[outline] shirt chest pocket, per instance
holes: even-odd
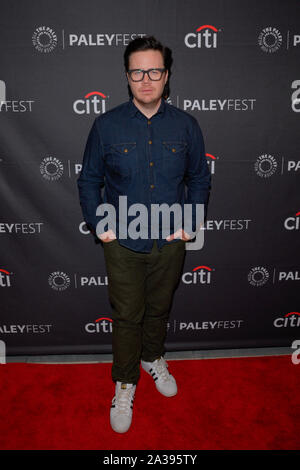
[[[168,172],[169,176],[183,176],[185,172],[187,160],[187,145],[185,142],[177,141],[162,141],[163,149],[163,159],[164,171]]]
[[[117,173],[122,176],[127,177],[133,176],[138,170],[138,166],[137,149],[136,142],[129,142],[131,143],[126,143],[112,144],[110,147],[110,160],[109,164],[115,173]]]

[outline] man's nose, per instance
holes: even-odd
[[[147,73],[144,74],[143,82],[149,82],[150,80],[150,79]]]

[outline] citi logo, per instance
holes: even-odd
[[[185,284],[210,284],[211,282],[211,278],[212,268],[211,268],[207,266],[197,266],[191,271],[193,272],[187,272],[182,275],[182,282]]]
[[[203,25],[196,29],[196,33],[189,33],[185,36],[184,41],[186,47],[191,48],[217,48],[217,34],[219,30],[215,27],[211,25]]]
[[[11,287],[11,284],[10,275],[13,274],[4,269],[0,269],[0,287]]]
[[[211,174],[215,174],[215,167],[216,157],[211,154],[207,153],[206,152],[206,157],[208,157],[207,160],[208,165],[210,169]]]
[[[76,100],[73,104],[73,109],[76,114],[92,114],[90,113],[98,114],[102,114],[106,112],[106,101],[108,97],[101,92],[97,91],[92,92],[88,93],[84,96],[84,99],[80,99]]]
[[[287,230],[299,230],[300,228],[300,220],[299,215],[300,217],[300,211],[293,216],[286,218],[284,222],[284,228]]]
[[[85,331],[88,333],[112,333],[112,322],[113,320],[107,317],[100,317],[92,323],[87,323],[85,326]]]
[[[300,325],[300,313],[298,312],[291,312],[281,317],[275,318],[274,323],[273,323],[275,327],[280,328],[285,327],[283,328],[290,327],[299,327]]]

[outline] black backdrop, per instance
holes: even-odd
[[[170,102],[196,117],[203,131],[207,157],[212,175],[212,191],[204,233],[205,243],[202,250],[187,249],[184,271],[174,298],[166,343],[166,350],[278,346],[288,346],[299,337],[300,318],[299,289],[300,274],[299,255],[300,212],[299,187],[300,161],[299,157],[300,81],[299,59],[300,45],[300,1],[151,0],[25,1],[9,1],[1,1],[0,30],[0,176],[1,180],[0,247],[0,290],[1,300],[0,339],[5,341],[8,355],[37,354],[111,352],[111,309],[108,301],[106,272],[101,244],[95,244],[82,219],[76,183],[89,130],[96,116],[128,99],[123,63],[123,52],[130,39],[140,35],[152,34],[172,49],[174,61],[172,72]]]

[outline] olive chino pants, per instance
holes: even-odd
[[[108,279],[108,293],[110,302],[112,306],[112,339],[113,361],[111,372],[113,382],[120,381],[137,385],[140,375],[140,360],[151,362],[164,355],[164,343],[167,332],[167,324],[172,298],[180,276],[185,254],[185,242],[180,239],[165,245],[159,250],[155,239],[151,253],[136,252],[120,245],[117,239],[110,242],[103,243],[105,260]]]

